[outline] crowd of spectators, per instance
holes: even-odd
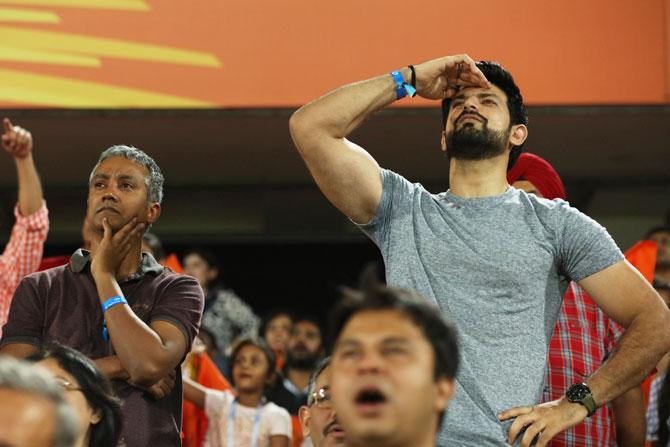
[[[566,192],[559,175],[548,162],[535,155],[516,151],[512,160],[498,159],[506,203],[523,204],[533,238],[546,240],[543,248],[562,250],[567,271],[551,271],[557,282],[574,277],[561,296],[547,292],[547,303],[543,323],[525,321],[526,327],[513,329],[533,346],[508,346],[496,329],[508,316],[533,315],[529,305],[499,302],[486,322],[471,316],[480,309],[454,301],[454,296],[479,284],[471,295],[486,296],[497,286],[483,280],[459,280],[472,271],[462,264],[452,271],[455,294],[446,296],[435,285],[453,286],[440,273],[425,257],[395,259],[393,237],[401,252],[426,250],[420,237],[395,228],[392,221],[419,212],[428,238],[435,216],[422,209],[446,200],[449,213],[469,205],[451,193],[422,201],[428,193],[395,173],[382,171],[367,157],[357,169],[373,176],[359,202],[351,198],[341,178],[323,166],[333,148],[346,142],[320,119],[334,108],[356,107],[366,89],[390,92],[388,77],[334,92],[297,112],[291,126],[296,144],[325,194],[381,246],[386,261],[401,264],[401,270],[388,269],[391,282],[405,275],[421,277],[416,288],[382,284],[374,267],[365,270],[357,289],[344,289],[326,324],[301,309],[274,308],[260,317],[248,302],[223,284],[220,261],[205,248],[191,248],[179,256],[167,253],[157,236],[147,231],[161,216],[163,175],[152,157],[134,147],[114,146],[103,152],[90,175],[82,248],[38,273],[49,224],[42,188],[32,158],[32,134],[4,119],[2,144],[16,165],[19,189],[14,228],[0,260],[0,442],[1,446],[143,446],[234,447],[433,446],[446,439],[463,446],[477,437],[498,446],[502,435],[514,444],[564,445],[670,446],[670,352],[663,357],[650,374],[627,371],[657,358],[652,348],[664,347],[667,336],[634,349],[645,328],[639,327],[649,313],[668,313],[652,289],[670,306],[670,226],[654,227],[624,257],[604,229],[565,204]],[[514,370],[516,357],[501,359],[496,349],[521,356],[536,348],[547,356],[528,355],[536,379],[544,377],[542,401],[510,409],[509,390],[498,387],[508,376],[488,380],[483,370],[499,375]],[[519,150],[525,139],[525,113],[518,88],[476,95],[461,94],[445,105],[447,129],[460,121],[481,122],[477,108],[491,97],[517,98],[520,114],[514,123]],[[500,85],[512,82],[498,65],[477,64],[461,56],[423,66],[422,74],[438,66],[460,83],[443,86],[454,95],[462,86],[491,88],[486,79],[504,78]],[[602,376],[619,352],[644,353],[630,361],[617,360],[628,376],[619,376],[626,389],[593,388],[610,399],[598,406],[586,382]],[[618,303],[602,306],[606,283],[621,275],[629,280],[624,291],[645,297],[647,305],[660,305],[660,312],[641,311]],[[509,272],[526,272],[541,255],[528,260],[515,254],[519,265],[488,265],[505,273],[498,281],[509,284]],[[587,234],[562,235],[559,243],[547,236],[563,217]],[[480,144],[443,133],[444,150]],[[551,421],[558,410],[574,419],[573,423]],[[362,113],[340,116],[348,128]],[[533,282],[517,276],[512,288]],[[415,84],[415,67],[404,69]],[[320,139],[310,139],[310,132],[323,132]],[[403,79],[403,73],[393,72],[392,80]],[[452,115],[459,106],[465,110],[457,118]],[[579,244],[589,242],[588,254]],[[394,200],[407,208],[393,208]]]

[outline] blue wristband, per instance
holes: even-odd
[[[407,95],[407,91],[404,87],[404,79],[402,75],[399,71],[394,71],[390,73],[395,83],[396,97],[397,100],[401,99]]]
[[[118,304],[128,304],[125,298],[122,296],[117,295],[110,298],[103,302],[101,306],[103,314],[110,308]]]

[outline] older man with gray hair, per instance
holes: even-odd
[[[163,176],[156,162],[140,149],[115,145],[102,153],[90,176],[89,183],[87,220],[92,234],[91,249],[75,251],[69,264],[27,276],[17,289],[0,345],[0,353],[22,358],[32,355],[42,342],[56,342],[76,349],[93,359],[105,375],[112,380],[116,393],[124,402],[124,440],[127,447],[164,446],[179,446],[182,402],[181,374],[177,374],[180,362],[189,351],[199,325],[203,304],[202,290],[194,278],[164,269],[150,254],[141,252],[142,235],[149,226],[158,220],[161,210]]]
[[[330,357],[326,357],[318,363],[310,378],[308,388],[308,398],[307,405],[300,406],[299,415],[302,430],[305,440],[302,447],[332,447],[345,445],[345,433],[339,423],[330,398],[330,379],[331,375],[330,362]]]
[[[64,398],[62,388],[42,369],[9,357],[1,357],[0,365],[0,446],[61,447],[73,447],[78,433],[78,426],[75,413]]]

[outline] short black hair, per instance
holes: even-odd
[[[515,125],[519,124],[528,125],[528,117],[526,108],[520,90],[516,84],[511,74],[503,67],[499,63],[491,61],[480,61],[475,64],[482,72],[488,81],[502,90],[505,94],[507,98],[507,105],[510,116],[510,124]],[[446,98],[442,100],[442,125],[444,130],[446,125],[451,104],[451,98]],[[508,171],[514,165],[519,156],[522,151],[523,143],[512,148],[508,165]]]
[[[184,253],[182,257],[182,264],[187,256],[191,255],[195,255],[203,259],[210,269],[217,269],[217,276],[206,285],[209,287],[219,284],[221,281],[221,265],[216,255],[212,252],[202,247],[189,247]]]
[[[54,359],[59,366],[75,378],[90,407],[94,410],[100,411],[101,417],[100,422],[91,426],[91,431],[88,446],[93,447],[117,447],[122,434],[123,418],[121,407],[122,403],[116,396],[109,380],[102,374],[93,361],[75,349],[52,342],[41,346],[38,352],[31,356],[27,360],[34,362],[50,359]]]
[[[281,315],[286,315],[290,319],[292,323],[296,321],[293,313],[287,309],[281,308],[271,310],[262,317],[259,327],[258,332],[259,337],[265,339],[265,333],[267,330],[269,324],[272,320]]]
[[[665,232],[670,233],[670,225],[659,225],[661,226],[656,226],[648,230],[645,235],[645,239],[649,239],[653,234],[661,232]]]
[[[342,300],[335,306],[332,322],[330,338],[335,344],[345,326],[353,316],[364,311],[377,310],[395,310],[407,318],[418,327],[431,346],[434,354],[434,379],[442,378],[453,379],[456,375],[459,363],[459,350],[456,330],[444,320],[439,309],[415,291],[385,286],[377,278],[377,269],[375,265],[367,267],[361,278],[361,290],[345,289]]]
[[[241,339],[234,348],[230,356],[229,375],[234,386],[233,370],[236,359],[242,349],[246,346],[253,346],[261,350],[265,356],[268,362],[268,368],[267,377],[271,377],[275,373],[276,358],[275,354],[265,341],[259,337],[249,336]]]

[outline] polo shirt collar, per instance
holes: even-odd
[[[164,268],[150,253],[142,252],[142,259],[138,271],[124,281],[142,278],[149,273],[156,275],[160,274]],[[80,248],[75,251],[70,260],[71,269],[76,273],[81,273],[90,262],[90,251]]]

